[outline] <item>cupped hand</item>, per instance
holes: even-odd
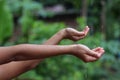
[[[87,35],[89,31],[89,27],[87,25],[83,31],[78,31],[72,28],[65,28],[64,31],[65,36],[64,37],[65,39],[69,39],[75,41],[82,39]]]
[[[73,55],[74,55],[79,58],[85,62],[92,62],[98,60],[104,53],[105,52],[103,48],[99,47],[92,49],[92,50],[87,47],[88,46],[82,45],[76,45],[76,46],[73,51]]]

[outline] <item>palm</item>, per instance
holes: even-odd
[[[87,34],[89,30],[89,28],[87,27],[82,31],[80,32],[72,28],[67,28],[65,29],[67,36],[66,34],[66,38],[76,41],[84,38]]]
[[[83,45],[78,45],[78,46],[75,51],[74,54],[75,56],[81,59],[85,62],[90,62],[98,60],[103,54],[104,53],[104,49],[100,47],[90,50],[87,46]]]

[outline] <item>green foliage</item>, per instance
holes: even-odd
[[[100,80],[104,78],[104,79],[109,80],[119,79],[119,76],[116,75],[119,73],[119,68],[120,66],[118,65],[116,65],[120,63],[120,61],[118,60],[116,60],[115,55],[116,53],[120,52],[120,44],[117,44],[119,43],[114,41],[106,42],[102,41],[99,35],[96,35],[92,36],[87,36],[89,37],[85,39],[78,42],[76,43],[81,43],[86,45],[92,48],[93,48],[100,45],[104,47],[106,52],[106,54],[98,61],[94,63],[88,63],[86,64],[82,62],[78,59],[72,56],[60,56],[47,59],[40,64],[35,70],[35,74],[40,75],[37,77],[39,77],[46,80],[51,80],[55,79],[56,80],[68,80],[66,79],[72,80],[76,80],[80,79],[82,80],[86,79],[93,80]],[[74,42],[68,42],[66,43],[66,41],[62,41],[61,44],[72,44]],[[28,73],[27,72],[28,76],[32,74]],[[112,69],[115,69],[115,71],[114,73]],[[110,75],[113,75],[111,78]],[[34,79],[34,75],[32,78]],[[113,78],[114,77],[116,78]],[[112,78],[114,79],[111,79]]]
[[[107,30],[108,28],[107,33],[107,37],[110,39],[118,39],[120,36],[120,24],[118,22],[114,22],[114,23],[110,21],[112,23],[108,24],[110,27],[113,27],[111,28],[108,27]],[[113,21],[113,20],[112,19],[112,21]]]
[[[82,30],[87,24],[87,23],[93,26],[96,33],[91,34],[93,35],[88,35],[85,39],[77,42],[76,43],[80,44],[84,44],[91,48],[91,49],[97,47],[97,46],[101,46],[105,48],[105,53],[102,58],[98,61],[91,63],[84,63],[80,60],[75,57],[67,55],[65,56],[61,56],[50,58],[45,60],[33,70],[24,74],[23,75],[18,77],[20,80],[22,79],[26,79],[26,80],[30,79],[37,80],[119,80],[120,78],[119,73],[120,75],[120,56],[119,58],[120,52],[120,40],[119,42],[120,34],[120,25],[119,21],[120,19],[119,12],[120,14],[119,6],[120,0],[107,0],[106,9],[106,16],[107,14],[106,25],[107,38],[108,40],[107,41],[103,40],[102,37],[101,32],[97,33],[100,29],[101,28],[97,26],[101,26],[99,18],[100,18],[101,9],[99,0],[93,0],[95,1],[90,0],[92,1],[88,1],[88,14],[89,12],[88,20],[82,17],[78,17],[77,20],[78,25],[78,30]],[[22,26],[22,34],[24,34],[19,40],[20,41],[17,42],[22,43],[26,42],[26,38],[25,33],[26,35],[27,34],[28,43],[42,44],[45,41],[53,35],[58,31],[66,27],[67,26],[63,23],[48,23],[41,21],[36,21],[34,18],[38,13],[44,17],[52,16],[54,14],[45,11],[43,8],[44,3],[49,4],[54,4],[59,3],[64,4],[64,2],[69,2],[74,4],[76,8],[80,7],[81,9],[81,0],[74,0],[76,1],[70,0],[66,0],[62,1],[56,0],[40,0],[41,2],[42,3],[38,3],[33,0],[5,0],[0,0],[0,44],[2,44],[12,35],[13,29],[13,25],[12,16],[10,12],[11,11],[14,15],[18,15],[20,17],[19,22]],[[69,40],[64,40],[59,44],[63,45],[67,45],[75,43]],[[7,1],[7,5],[6,2],[6,1]]]
[[[12,35],[13,27],[12,16],[9,10],[8,6],[6,6],[5,0],[1,0],[0,3],[0,44],[4,43],[7,39],[8,41],[8,38]]]
[[[86,25],[87,27],[87,22],[85,17],[78,17],[77,20],[77,22],[79,26],[78,27],[78,31],[79,29],[79,28],[84,29],[85,27]]]
[[[32,25],[33,23],[33,14],[37,14],[35,13],[40,10],[41,8],[42,10],[42,5],[39,4],[31,0],[26,0],[22,1],[22,9],[23,7],[22,16],[20,19],[20,22],[22,26],[23,35],[24,34],[27,32],[28,32],[28,31]]]
[[[119,73],[119,68],[120,66],[116,64],[120,62],[116,59],[115,55],[119,53],[120,51],[120,46],[119,42],[114,41],[106,42],[102,39],[102,35],[99,33],[96,34],[91,36],[89,35],[83,40],[78,41],[77,43],[82,44],[84,44],[91,48],[91,49],[97,47],[97,46],[101,46],[105,48],[106,53],[99,61],[92,63],[88,63],[86,64],[81,61],[78,59],[72,56],[66,55],[68,56],[61,56],[50,58],[45,60],[38,66],[37,67],[34,71],[34,74],[33,71],[29,73],[23,74],[20,78],[20,79],[25,78],[27,77],[23,75],[27,75],[28,77],[31,75],[36,75],[36,77],[34,76],[29,77],[32,79],[38,78],[37,77],[41,80],[43,79],[48,80],[69,80],[79,80],[77,79],[86,80],[86,79],[93,80],[99,80],[103,79],[110,80],[119,79],[119,76],[116,75]],[[29,38],[29,42],[32,43],[42,43],[51,36],[55,33],[61,29],[65,27],[66,26],[62,23],[58,23],[50,24],[40,21],[36,21],[38,22],[35,22],[31,31],[30,37]],[[61,45],[66,44],[73,44],[73,42],[68,40],[63,40],[61,43]],[[114,72],[113,71],[112,69],[118,70]],[[113,77],[108,76],[110,75],[113,75]],[[114,67],[113,65],[114,63]],[[116,78],[113,78],[114,77]]]
[[[33,25],[33,26],[30,32],[31,34],[30,38],[29,36],[29,41],[30,43],[35,41],[36,40],[40,42],[42,42],[46,40],[56,33],[58,31],[64,28],[65,28],[65,24],[63,23],[47,23],[40,21],[36,21]]]

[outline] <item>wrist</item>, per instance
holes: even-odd
[[[58,34],[58,35],[62,37],[62,39],[65,39],[67,34],[66,31],[66,29],[63,29],[59,31]]]
[[[65,52],[61,52],[64,54],[74,55],[74,53],[75,45],[65,45],[67,46],[63,46],[63,48]]]
[[[75,44],[70,47],[72,47],[71,50],[71,55],[72,55],[76,56],[81,53],[85,53],[86,51],[86,49],[87,47],[83,45],[79,44]]]
[[[71,47],[70,51],[71,49],[70,55],[74,55],[75,56],[78,50],[78,44],[73,44],[75,45],[71,45],[70,49]]]

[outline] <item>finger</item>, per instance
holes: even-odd
[[[98,47],[91,50],[96,51],[97,51],[101,49],[102,48]]]
[[[82,31],[81,32],[74,29],[73,32],[74,35],[77,36],[81,36],[86,34],[84,33],[86,32]]]
[[[81,36],[86,34],[83,32],[76,32],[76,35]]]
[[[99,51],[97,54],[99,54],[99,57],[98,58],[91,56],[87,55],[86,57],[86,61],[89,62],[93,62],[97,60],[103,55],[105,51],[103,50],[99,47],[95,49]]]
[[[85,38],[85,36],[81,36],[77,38],[80,39],[78,40]]]
[[[82,55],[78,56],[80,55],[76,56],[81,59],[85,62],[92,62],[97,60],[97,58],[84,54]]]
[[[104,50],[100,50],[99,52],[101,53],[99,53],[101,57],[105,52]]]
[[[101,53],[105,52],[104,51],[104,49],[100,48],[96,50],[96,52]]]
[[[102,47],[98,47],[91,50],[94,50],[92,51],[104,50]]]
[[[67,28],[66,30],[68,33],[73,35],[74,37],[74,35],[77,36],[78,35],[79,36],[84,35],[86,34],[82,31],[83,32],[80,32],[75,29],[71,28]]]
[[[89,50],[86,54],[90,56],[92,56],[98,58],[101,56],[98,54],[99,53],[92,50]]]
[[[81,36],[86,34],[82,31],[83,32],[75,31],[74,32],[75,37],[76,36]]]
[[[87,25],[86,27],[83,31],[85,34],[86,36],[89,31],[89,27]]]
[[[84,61],[87,62],[93,62],[97,60],[97,58],[87,55],[85,55],[85,57]]]
[[[105,51],[104,50],[100,48],[100,49],[96,51],[98,54],[100,58],[104,53]]]
[[[84,38],[84,36],[80,36],[80,37],[73,36],[73,37],[75,40],[79,40]]]
[[[87,60],[88,58],[88,62],[93,62],[97,60],[97,58],[90,56],[88,56]]]

